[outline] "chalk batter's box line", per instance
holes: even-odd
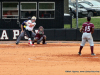
[[[73,60],[69,61],[58,61],[46,60],[35,60],[35,58],[41,57],[45,57],[46,59],[46,56],[35,56],[37,57],[28,58],[28,60],[35,61],[39,61],[52,62],[73,62],[75,60],[71,61]],[[96,59],[100,57],[81,57],[84,58],[95,58]],[[82,62],[92,62],[90,61],[79,61]],[[52,56],[51,58],[53,58]]]

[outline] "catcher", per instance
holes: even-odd
[[[46,35],[44,35],[44,28],[41,26],[40,26],[37,33],[36,34],[35,39],[34,37],[33,45],[35,41],[36,42],[38,43],[36,44],[40,44],[41,41],[43,41],[42,44],[46,44],[45,40],[46,42]]]

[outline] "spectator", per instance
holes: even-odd
[[[44,18],[50,18],[50,13],[47,13],[45,10],[44,14]]]
[[[4,16],[6,18],[11,18],[13,17],[9,15],[13,15],[11,13],[11,11],[7,11],[6,15],[5,13]]]
[[[28,10],[25,14],[25,16],[26,18],[31,17],[33,16],[33,12],[29,11]]]

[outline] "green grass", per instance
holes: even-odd
[[[96,29],[100,29],[100,18],[92,18],[91,22],[93,23]],[[83,23],[88,21],[85,19],[87,18],[79,18],[78,21],[78,28],[81,28]],[[76,19],[72,19],[72,28],[76,28]],[[65,23],[64,28],[69,29],[70,27],[70,25],[66,24]]]

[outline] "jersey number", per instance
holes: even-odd
[[[90,26],[86,26],[85,29],[85,31],[90,31]]]

